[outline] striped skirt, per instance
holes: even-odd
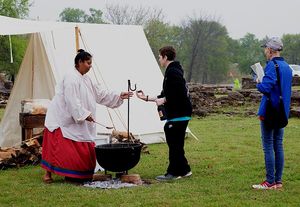
[[[96,167],[95,143],[91,142],[77,142],[67,138],[64,138],[60,128],[57,129],[52,132],[45,128],[44,132],[42,148],[42,154],[41,167],[50,172],[63,176],[72,178],[83,179],[91,179],[94,173],[95,165]]]

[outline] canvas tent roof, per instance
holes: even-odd
[[[4,16],[0,16],[1,27],[0,30],[0,35],[14,35],[23,34],[36,33],[45,31],[49,31],[62,28],[73,27],[77,25],[76,23],[56,22],[35,21],[18,19]]]
[[[110,90],[121,91],[127,90],[127,80],[131,80],[132,85],[136,84],[138,89],[143,89],[147,94],[154,95],[159,94],[163,77],[161,72],[145,36],[142,26],[101,25],[97,24],[83,24],[52,22],[41,22],[22,20],[0,16],[0,35],[26,34],[31,33],[31,37],[13,89],[0,125],[0,146],[11,146],[21,141],[21,129],[18,122],[21,109],[21,100],[29,98],[34,99],[52,98],[55,92],[55,86],[62,78],[66,73],[74,68],[75,47],[75,26],[79,27],[81,32],[80,47],[90,52],[93,56],[93,69],[88,73],[94,81],[100,83],[104,87]],[[130,101],[130,131],[146,143],[160,142],[164,139],[163,130],[163,122],[160,122],[157,113],[155,104],[147,104],[133,97]],[[127,106],[126,102],[117,110],[112,110],[99,105],[97,108],[97,115],[96,120],[108,126],[114,124],[119,131],[126,131],[127,127]],[[110,132],[97,126],[97,132],[101,137],[101,134]]]

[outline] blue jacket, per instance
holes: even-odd
[[[277,81],[277,77],[275,65],[273,61],[274,59],[279,66],[279,72],[281,89],[281,93],[285,110],[286,116],[289,117],[291,97],[292,75],[292,71],[288,64],[286,63],[282,57],[274,57],[272,60],[268,61],[266,66],[264,70],[265,71],[265,75],[262,80],[262,82],[257,84],[257,88],[260,92],[264,94],[261,101],[258,113],[259,116],[265,116],[266,106],[267,97],[270,97],[273,106],[278,107],[279,105],[280,95],[279,86]]]

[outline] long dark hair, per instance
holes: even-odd
[[[77,54],[74,60],[76,69],[78,67],[79,61],[84,61],[89,60],[93,57],[92,56],[91,54],[87,52],[82,49],[79,49]]]

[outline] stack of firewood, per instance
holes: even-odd
[[[39,136],[22,142],[20,146],[19,147],[1,148],[0,149],[0,170],[2,170],[10,168],[16,168],[21,167],[27,165],[37,165],[40,163],[41,159],[41,148],[42,136]]]
[[[146,144],[142,142],[138,139],[134,137],[132,133],[131,134],[130,132],[128,137],[128,132],[124,131],[121,131],[113,130],[110,139],[111,139],[111,143],[138,143],[142,145],[142,152],[147,154],[151,154],[150,153]]]

